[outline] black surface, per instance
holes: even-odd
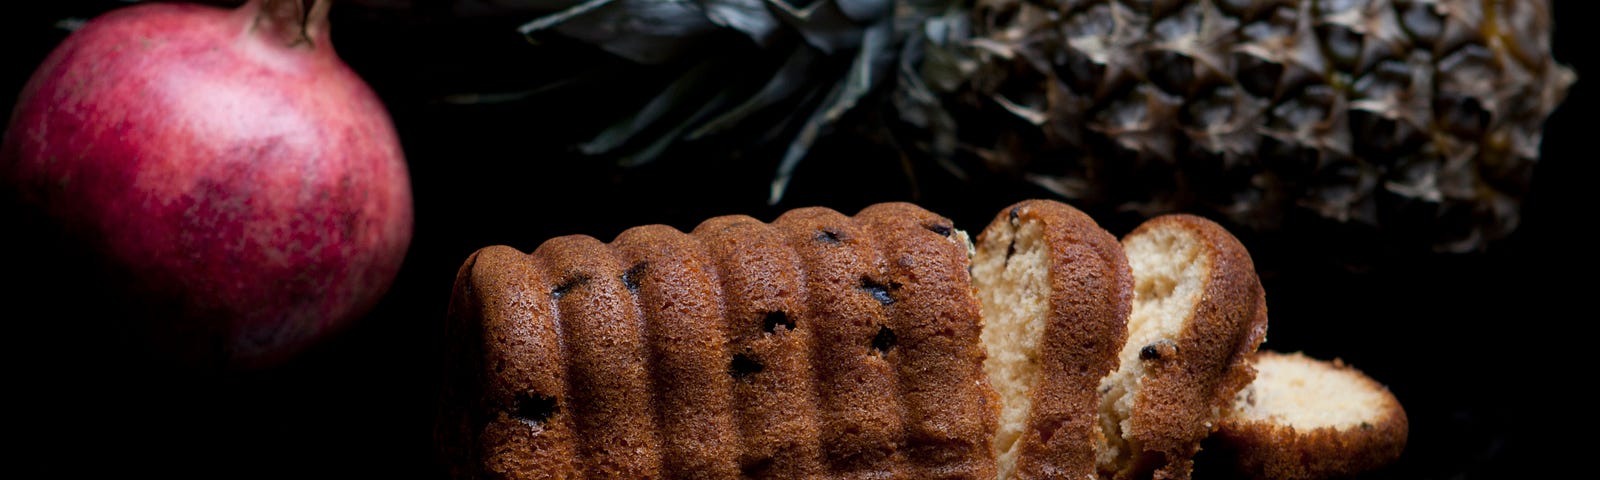
[[[82,342],[66,337],[37,338],[27,323],[76,321],[74,296],[10,297],[0,317],[16,327],[8,337],[6,397],[22,406],[6,412],[18,420],[6,430],[10,468],[56,477],[111,473],[214,478],[433,477],[430,431],[440,327],[456,267],[476,248],[503,243],[528,251],[552,236],[580,233],[607,240],[629,226],[660,222],[686,230],[709,216],[738,213],[770,221],[787,208],[820,204],[850,213],[874,201],[913,200],[954,219],[958,227],[976,231],[1003,206],[1043,192],[1002,187],[966,189],[927,169],[915,196],[885,152],[837,146],[804,163],[785,202],[766,206],[766,184],[773,162],[762,158],[677,157],[639,171],[619,171],[561,150],[590,119],[574,109],[448,105],[437,99],[464,89],[514,86],[553,75],[572,64],[531,54],[507,21],[377,16],[344,6],[335,11],[334,41],[342,55],[388,101],[412,168],[417,235],[392,291],[368,318],[288,364],[268,371],[186,382],[113,377],[92,381],[96,367],[68,361]],[[1568,452],[1551,434],[1592,436],[1592,415],[1579,390],[1596,379],[1586,362],[1594,313],[1581,308],[1592,273],[1592,250],[1576,225],[1591,219],[1593,174],[1586,135],[1594,102],[1586,25],[1572,19],[1572,2],[1557,2],[1556,58],[1575,67],[1581,78],[1550,123],[1521,230],[1486,253],[1463,256],[1390,256],[1358,272],[1332,266],[1305,245],[1248,239],[1262,269],[1272,320],[1266,348],[1342,358],[1390,386],[1411,416],[1411,440],[1402,460],[1371,478],[1475,479],[1570,471]],[[57,2],[0,15],[0,92],[17,92],[37,62],[66,34],[51,25],[60,17],[93,15],[120,2]],[[7,251],[8,285],[29,284],[43,278],[16,261],[32,252]],[[75,288],[68,284],[40,287],[57,293]],[[1,111],[9,111],[14,93],[5,93]]]

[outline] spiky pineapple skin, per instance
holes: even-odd
[[[927,85],[940,99],[944,122],[923,122],[935,144],[954,145],[981,169],[1027,180],[1087,206],[1129,211],[1145,216],[1168,211],[1208,212],[1253,230],[1273,232],[1297,215],[1369,227],[1388,237],[1452,253],[1477,250],[1515,230],[1539,151],[1543,122],[1562,101],[1575,75],[1551,57],[1551,7],[1543,0],[977,0],[968,13],[971,26],[935,39],[921,67]]]

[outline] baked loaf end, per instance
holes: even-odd
[[[973,282],[984,309],[983,341],[989,352],[985,368],[1003,404],[999,429],[992,442],[1001,478],[1094,478],[1098,445],[1102,443],[1097,417],[1099,380],[1116,368],[1117,356],[1127,335],[1126,324],[1133,300],[1133,278],[1121,244],[1083,212],[1060,202],[1030,199],[1000,212],[978,236],[972,270]]]
[[[1220,458],[1231,458],[1242,477],[1262,479],[1310,480],[1345,478],[1371,471],[1396,461],[1405,448],[1408,432],[1408,419],[1398,399],[1382,384],[1340,360],[1324,361],[1298,353],[1260,352],[1255,357],[1256,379],[1236,395],[1211,443],[1219,450]]]
[[[1265,337],[1267,325],[1266,299],[1250,256],[1242,244],[1220,225],[1198,216],[1175,214],[1151,218],[1121,239],[1135,280],[1135,294],[1126,343],[1119,353],[1119,368],[1102,382],[1101,423],[1106,443],[1099,459],[1102,477],[1189,479],[1200,443],[1212,432],[1235,394],[1253,379],[1254,370],[1248,362]]]
[[[452,477],[466,478],[995,478],[991,445],[999,404],[984,374],[979,305],[969,285],[969,242],[949,220],[907,203],[873,205],[852,218],[824,208],[794,209],[769,224],[742,215],[711,218],[687,234],[663,225],[635,226],[608,243],[580,235],[552,238],[528,255],[506,246],[487,247],[472,254],[458,271],[446,323],[445,376],[436,433]]]

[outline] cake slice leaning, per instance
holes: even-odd
[[[1210,442],[1219,452],[1218,458],[1230,459],[1240,477],[1261,479],[1314,480],[1351,477],[1380,468],[1398,460],[1405,447],[1409,428],[1407,416],[1398,399],[1382,384],[1340,360],[1324,361],[1299,353],[1261,352],[1256,355],[1254,364],[1258,374],[1253,382],[1237,394]]]
[[[1045,200],[1028,200],[1002,211],[977,237],[971,275],[984,313],[983,341],[989,353],[984,366],[1002,402],[1000,426],[992,442],[1001,478],[1095,478],[1097,449],[1103,442],[1097,418],[1099,399],[1096,391],[1102,378],[1114,370],[1126,335],[1133,298],[1133,277],[1121,244],[1087,215],[1066,204]]]
[[[1255,372],[1249,362],[1267,333],[1267,314],[1264,293],[1248,251],[1227,229],[1202,217],[1180,214],[1152,217],[1121,239],[1134,279],[1134,301],[1128,323],[1127,340],[1119,352],[1117,370],[1100,382],[1100,418],[1104,441],[1098,461],[1101,478],[1189,479],[1201,442],[1213,432],[1234,395],[1252,381]]]

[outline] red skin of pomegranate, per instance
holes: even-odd
[[[71,237],[81,238],[110,269],[126,274],[130,289],[162,306],[151,319],[129,314],[150,328],[136,328],[189,361],[221,363],[223,367],[253,369],[276,365],[367,314],[391,286],[411,241],[413,228],[412,194],[406,164],[390,117],[374,91],[336,56],[328,37],[325,0],[319,0],[308,16],[295,15],[304,4],[256,0],[234,10],[188,4],[156,3],[124,7],[90,21],[60,44],[36,71],[21,94],[0,151],[0,178],[14,187],[23,204],[37,207]]]

